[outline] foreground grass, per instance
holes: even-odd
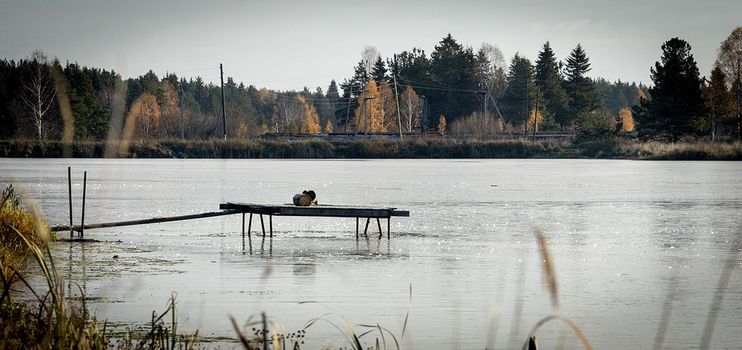
[[[502,140],[492,141],[460,140],[449,138],[436,139],[396,140],[367,140],[330,142],[322,139],[291,141],[251,139],[247,140],[212,140],[192,141],[170,140],[130,142],[123,153],[106,154],[106,143],[102,141],[78,142],[70,144],[54,141],[41,143],[35,140],[22,140],[0,141],[0,157],[19,157],[26,158],[49,157],[68,157],[93,158],[106,156],[136,158],[196,158],[249,159],[253,158],[272,159],[319,159],[338,158],[345,159],[446,158],[538,158],[561,159],[590,158],[668,160],[742,160],[742,142],[719,142],[701,141],[678,143],[640,142],[633,140],[609,138],[602,140],[580,143],[568,141],[540,140],[535,142],[526,140]]]

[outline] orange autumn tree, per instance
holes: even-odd
[[[135,133],[138,138],[143,139],[158,137],[160,130],[160,123],[161,113],[159,105],[155,96],[148,92],[144,92],[133,104],[130,110],[131,117],[135,122]]]
[[[356,130],[360,132],[365,132],[367,127],[369,132],[378,132],[383,131],[381,106],[379,88],[374,80],[370,80],[367,86],[363,91],[358,98],[358,106],[355,111],[355,116]]]
[[[324,127],[324,132],[328,134],[333,132],[334,127],[332,121],[328,119],[326,122],[325,129]]]
[[[311,104],[306,101],[305,97],[300,95],[297,98],[303,107],[303,113],[300,133],[316,134],[321,132],[321,129],[319,121],[319,116],[315,107]]]
[[[438,124],[436,128],[438,133],[440,134],[444,134],[446,131],[446,119],[444,115],[440,115]]]
[[[623,107],[619,112],[618,119],[622,126],[621,131],[626,133],[630,133],[634,131],[635,127],[634,125],[634,121],[632,113],[629,107]]]

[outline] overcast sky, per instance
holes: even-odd
[[[331,78],[340,82],[351,75],[365,45],[375,46],[384,58],[416,46],[429,53],[448,32],[462,44],[476,48],[486,41],[500,48],[508,60],[518,51],[534,61],[544,42],[549,41],[559,59],[563,59],[578,42],[585,48],[592,64],[591,77],[650,83],[649,69],[660,57],[662,43],[675,36],[689,41],[702,75],[709,75],[720,43],[742,22],[742,0],[660,0],[604,0],[472,1],[461,0],[429,1],[312,1],[74,0],[43,1],[33,0],[0,0],[0,58],[27,58],[35,48],[44,51],[48,56],[77,62],[83,65],[115,70],[125,77],[142,75],[151,69],[160,76],[169,71],[185,77],[201,75],[206,81],[219,82],[218,63],[224,63],[225,75],[247,84],[284,90],[320,86],[325,91]]]

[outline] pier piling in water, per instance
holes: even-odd
[[[72,167],[68,166],[68,188],[69,210],[69,220],[70,240],[74,239],[73,238],[73,217],[72,210],[73,212],[72,205],[72,194],[71,173],[71,168]]]

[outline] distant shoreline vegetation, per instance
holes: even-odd
[[[535,59],[516,54],[508,64],[499,48],[486,42],[478,49],[461,43],[448,34],[428,53],[417,47],[384,57],[373,47],[366,48],[352,75],[341,81],[330,80],[327,89],[306,87],[300,91],[278,91],[239,82],[228,76],[218,85],[207,83],[200,77],[188,78],[169,73],[159,77],[152,71],[138,77],[125,79],[113,71],[61,61],[36,50],[28,58],[17,60],[0,59],[0,140],[35,139],[54,149],[55,142],[76,143],[81,155],[111,154],[111,150],[86,150],[106,140],[147,140],[131,153],[137,155],[216,157],[293,157],[330,157],[334,158],[375,157],[591,157],[644,158],[647,151],[654,157],[718,158],[717,149],[727,158],[726,148],[703,142],[712,141],[742,140],[742,72],[739,68],[739,48],[742,43],[742,27],[737,27],[720,45],[715,65],[709,76],[701,75],[688,42],[674,37],[661,44],[662,55],[650,69],[651,85],[646,85],[588,77],[591,65],[587,52],[579,43],[566,57],[558,58],[547,40]],[[445,134],[458,139],[478,139],[486,142],[424,140],[427,147],[419,147],[419,142],[369,146],[367,142],[294,143],[289,145],[256,141],[236,141],[219,146],[209,139],[251,140],[274,134],[367,133]],[[511,141],[513,136],[528,134],[572,134],[578,147],[541,142],[536,145]],[[673,145],[670,152],[653,147],[637,148],[623,142],[603,141],[614,137],[620,140],[630,136],[645,142],[693,142],[680,150]],[[597,153],[583,147],[590,144],[603,145]],[[31,154],[49,154],[47,149],[30,149]],[[172,143],[169,139],[202,141]]]
[[[702,141],[667,143],[659,142],[639,142],[635,140],[614,138],[587,142],[574,142],[566,140],[505,140],[487,141],[463,140],[440,137],[431,139],[409,138],[402,140],[379,139],[340,141],[330,141],[323,139],[293,140],[271,140],[257,139],[235,140],[164,140],[132,141],[123,149],[118,146],[112,147],[104,141],[92,141],[65,143],[60,141],[16,140],[0,141],[0,157],[17,158],[58,158],[63,157],[86,158],[182,158],[205,159],[514,159],[518,158],[533,159],[624,159],[647,160],[742,160],[742,142],[716,142]],[[111,149],[118,150],[110,154]]]

